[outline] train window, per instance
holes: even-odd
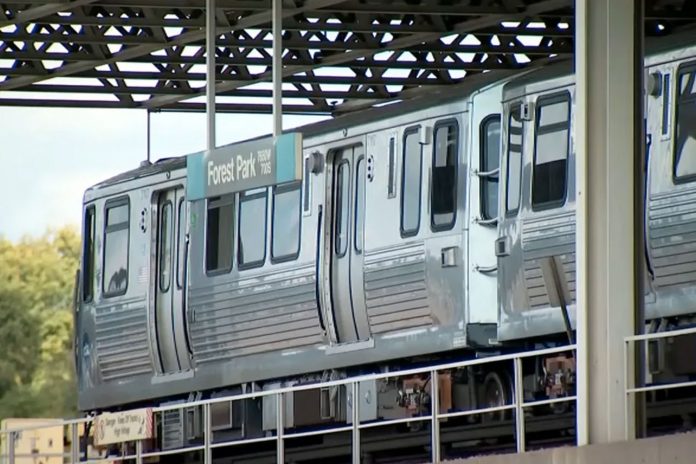
[[[335,252],[340,257],[344,256],[347,250],[349,220],[348,222],[349,212],[350,165],[347,160],[342,160],[337,168],[336,205],[335,234]]]
[[[420,223],[421,180],[422,174],[422,147],[419,142],[419,133],[417,127],[406,131],[404,137],[403,160],[402,166],[401,213],[401,233],[402,237],[412,236],[417,235],[419,229]]]
[[[102,286],[104,295],[108,297],[126,294],[128,282],[128,255],[130,207],[128,197],[107,202],[105,212],[105,221],[103,267],[103,277]]]
[[[90,206],[85,211],[84,222],[82,268],[82,302],[88,302],[93,299],[94,289],[94,249],[95,227],[95,210],[94,206]]]
[[[234,241],[234,195],[228,195],[224,197],[212,198],[208,200],[207,211],[206,238],[206,269],[207,273],[219,273],[228,272],[232,267],[232,248]]]
[[[177,225],[177,248],[176,252],[177,260],[177,288],[179,289],[183,288],[184,278],[184,269],[185,265],[184,252],[186,245],[186,206],[183,198],[180,198],[178,205],[178,212],[177,216],[178,220]]]
[[[521,191],[522,158],[523,136],[523,124],[521,116],[521,105],[518,104],[511,108],[508,121],[507,167],[506,178],[506,210],[508,214],[512,214],[516,213],[519,207]]]
[[[163,206],[160,214],[159,241],[159,283],[160,291],[165,292],[169,290],[171,279],[171,242],[172,220],[172,204],[168,200]]]
[[[389,156],[388,160],[389,164],[388,179],[388,198],[396,198],[396,162],[397,164],[396,155],[396,137],[390,137],[389,142]]]
[[[434,141],[431,184],[431,226],[433,230],[440,231],[452,229],[456,219],[457,197],[458,134],[458,125],[456,121],[451,121],[436,125],[434,132]]]
[[[280,262],[294,259],[299,255],[300,241],[300,200],[301,192],[300,188],[301,184],[300,182],[274,186],[273,193],[272,235],[271,258],[273,262]]]
[[[268,190],[265,188],[245,192],[240,195],[239,218],[239,228],[238,261],[240,268],[250,268],[263,265],[265,259],[266,215]]]
[[[676,101],[676,112],[675,125],[676,135],[674,143],[674,177],[676,182],[684,182],[696,179],[696,65],[692,65],[680,70],[678,80],[678,95]]]
[[[487,220],[496,218],[498,214],[498,173],[495,171],[499,168],[500,158],[500,142],[501,118],[499,114],[495,114],[486,117],[481,123],[480,130],[480,169],[481,173],[491,173],[486,175],[481,175],[480,180],[480,209],[482,219]]]
[[[357,163],[355,183],[355,202],[356,200],[355,210],[354,248],[357,253],[361,253],[363,250],[364,226],[365,204],[365,161],[364,157],[360,157]]]
[[[553,207],[563,204],[566,195],[567,163],[569,147],[570,119],[570,95],[566,92],[562,94],[539,98],[537,106],[535,133],[535,145],[532,192],[532,206],[536,208]]]

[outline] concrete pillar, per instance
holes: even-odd
[[[636,144],[642,143],[636,130],[636,90],[642,89],[636,73],[636,31],[642,31],[638,0],[576,0],[576,92],[577,214],[578,392],[578,444],[613,442],[633,437],[632,425],[626,429],[626,418],[633,416],[632,405],[625,405],[624,337],[635,333],[634,313],[637,271],[634,244],[634,201],[637,197],[634,170]]]

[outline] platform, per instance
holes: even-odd
[[[623,442],[575,447],[555,448],[519,454],[509,455],[488,456],[479,458],[445,461],[454,464],[568,464],[572,463],[583,464],[688,464],[694,463],[696,454],[696,432]]]

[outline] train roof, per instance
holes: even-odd
[[[463,100],[480,90],[505,80],[521,72],[529,72],[528,68],[524,70],[500,70],[482,73],[478,75],[469,77],[461,84],[433,87],[430,92],[421,92],[418,96],[408,100],[348,113],[323,121],[295,128],[284,132],[301,132],[305,138],[373,122],[433,107],[459,99]],[[98,190],[121,183],[186,167],[186,155],[162,159],[150,164],[145,162],[138,167],[102,181],[89,188],[88,191]],[[265,138],[271,134],[267,134],[258,137],[234,142],[228,145]]]
[[[505,85],[503,100],[507,101],[527,92],[530,85],[547,83],[552,81],[557,82],[561,85],[567,85],[569,82],[560,82],[566,78],[570,78],[574,83],[574,62],[571,58],[546,66],[537,68],[525,73],[521,73],[508,81]],[[659,60],[663,56],[681,49],[695,48],[694,36],[696,29],[691,27],[683,30],[678,33],[664,37],[651,38],[647,39],[645,45],[646,65],[652,60]]]
[[[96,184],[88,189],[88,191],[97,190],[118,184],[124,182],[146,177],[157,174],[185,168],[186,166],[186,156],[179,156],[160,159],[154,163],[143,162],[139,167],[133,169],[119,174]]]

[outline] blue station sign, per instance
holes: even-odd
[[[216,148],[211,152],[201,152],[187,156],[187,199],[191,201],[299,180],[302,174],[302,135],[298,133],[282,134],[276,140],[271,136]]]

